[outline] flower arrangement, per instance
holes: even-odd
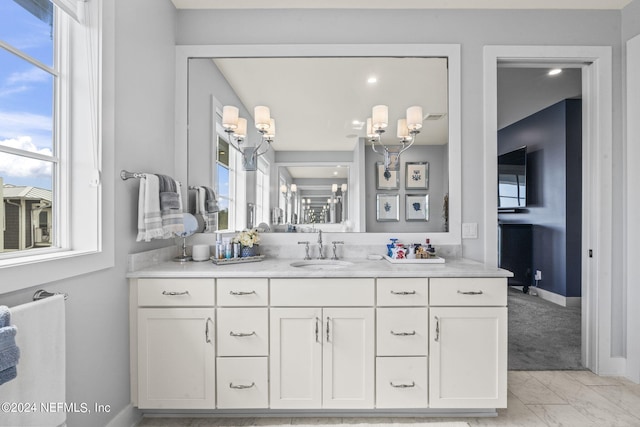
[[[233,239],[233,243],[239,243],[243,246],[248,247],[252,247],[259,244],[260,240],[259,233],[258,235],[258,230],[254,228],[255,229],[246,229],[236,235]]]

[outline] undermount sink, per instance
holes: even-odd
[[[325,259],[318,259],[314,260],[308,260],[292,262],[290,265],[297,268],[302,268],[312,270],[338,269],[353,265],[353,263],[348,261]]]

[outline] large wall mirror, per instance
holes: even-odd
[[[238,218],[234,229],[245,228],[244,218],[253,223],[268,223],[272,231],[307,231],[319,228],[335,232],[404,233],[427,232],[445,244],[460,244],[460,96],[459,45],[385,45],[344,46],[313,45],[309,46],[178,46],[176,74],[176,169],[178,177],[190,186],[209,186],[220,189],[220,173],[240,171],[243,178],[234,183],[228,181],[223,207],[230,201],[236,211],[224,213]],[[267,105],[277,123],[275,137],[252,171],[242,172],[242,145],[250,147],[260,144],[261,136],[253,127],[255,105]],[[388,105],[389,126],[380,139],[391,153],[390,180],[385,179],[381,146],[374,152],[367,137],[366,123],[373,105]],[[406,108],[419,105],[423,113],[422,127],[411,147],[396,158],[392,154],[401,148],[395,121],[404,117]],[[248,122],[246,139],[239,144],[222,126],[223,108],[232,104]],[[387,207],[381,200],[396,200],[397,220],[378,211]],[[413,210],[417,205],[427,210],[426,215]]]

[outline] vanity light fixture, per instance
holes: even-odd
[[[560,68],[556,68],[549,70],[548,75],[551,76],[557,75],[562,73],[562,69]]]
[[[239,117],[239,109],[234,106],[223,106],[222,125],[225,131],[236,144],[229,144],[242,154],[243,163],[243,169],[246,171],[257,171],[257,158],[267,152],[275,137],[275,123],[274,119],[270,117],[270,111],[268,106],[256,106],[254,109],[254,124],[256,129],[261,136],[260,144],[253,146],[242,146],[247,134],[247,120],[243,118]]]
[[[384,161],[384,176],[388,179],[391,175],[389,169],[391,161],[391,155],[388,147],[381,142],[381,137],[388,126],[388,107],[385,105],[375,105],[372,110],[372,117],[367,119],[367,137],[371,143],[372,150],[377,153],[383,155]],[[400,150],[395,154],[398,156],[412,146],[415,140],[415,136],[419,133],[422,127],[423,115],[421,106],[412,106],[407,109],[406,114],[406,118],[399,119],[397,123],[397,135],[402,146]],[[378,150],[375,145],[379,145]]]

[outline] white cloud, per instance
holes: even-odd
[[[10,112],[0,111],[0,138],[9,139],[17,139],[28,135],[35,147],[52,147],[52,136],[53,122],[51,117],[29,113],[19,112]]]
[[[51,177],[51,163],[33,159],[12,155],[0,152],[0,176],[4,175],[11,177]],[[0,140],[0,145],[7,146],[13,148],[34,152],[46,155],[52,155],[51,150],[47,148],[43,149],[38,149],[33,143],[31,137],[25,136],[17,138]]]
[[[45,82],[51,79],[51,75],[39,68],[34,67],[26,71],[10,73],[6,80],[6,84],[12,86],[18,84],[40,82]]]

